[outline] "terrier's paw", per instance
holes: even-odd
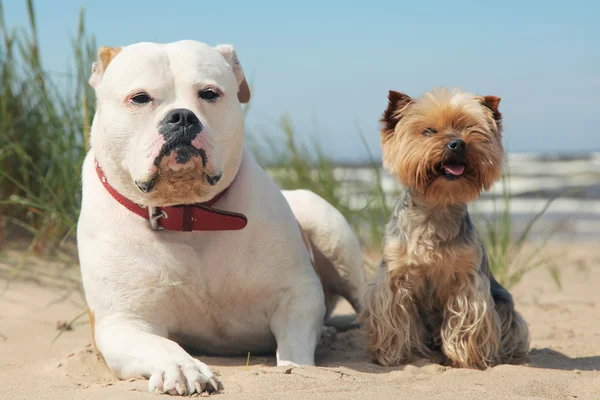
[[[201,362],[195,359],[190,359],[179,363],[169,363],[164,365],[164,369],[158,369],[154,371],[149,380],[149,391],[156,393],[166,393],[172,395],[190,395],[195,393],[212,392],[218,392],[222,387],[221,383],[218,381],[208,366]]]

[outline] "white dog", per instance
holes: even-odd
[[[325,318],[341,295],[358,308],[365,286],[359,243],[341,214],[325,201],[309,191],[294,191],[283,194],[243,148],[244,120],[240,103],[248,102],[250,93],[234,49],[229,44],[213,47],[190,40],[167,44],[140,43],[122,48],[101,48],[90,79],[97,96],[97,108],[91,132],[92,147],[83,165],[83,202],[77,232],[83,282],[91,320],[94,344],[112,372],[122,380],[139,375],[149,377],[149,390],[173,394],[219,390],[221,385],[207,366],[191,356],[180,346],[186,346],[207,354],[228,355],[276,351],[278,365],[314,365],[314,353]]]

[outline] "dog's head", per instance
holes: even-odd
[[[414,99],[405,94],[390,90],[388,107],[382,116],[381,139],[384,167],[405,186],[424,196],[427,200],[438,203],[462,203],[474,201],[482,190],[489,190],[492,185],[501,175],[504,152],[501,139],[501,115],[497,108],[501,98],[490,96],[482,97],[456,90],[452,91],[441,89],[426,94],[420,98]]]
[[[97,107],[91,134],[92,148],[107,177],[116,190],[139,204],[157,206],[194,203],[208,200],[227,187],[235,177],[242,158],[244,119],[240,103],[248,103],[250,92],[234,48],[228,44],[213,47],[194,41],[181,41],[169,44],[141,43],[119,48],[100,47],[97,61],[92,68],[92,75],[89,81],[96,91]]]

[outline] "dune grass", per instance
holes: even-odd
[[[28,0],[29,29],[9,27],[6,23],[0,1],[0,212],[3,220],[21,227],[33,235],[31,250],[40,254],[73,231],[76,224],[80,203],[80,166],[85,155],[86,135],[91,119],[93,94],[86,84],[87,76],[96,47],[93,37],[88,37],[85,32],[83,12],[81,12],[77,36],[71,43],[74,54],[74,63],[70,66],[71,71],[61,76],[49,73],[42,66],[33,1]]]
[[[259,163],[265,167],[272,178],[283,189],[309,189],[325,199],[343,214],[357,233],[364,247],[378,246],[383,237],[385,225],[389,217],[391,205],[382,184],[380,163],[376,162],[372,157],[367,165],[362,167],[375,178],[367,182],[353,178],[351,170],[337,165],[323,152],[318,141],[314,139],[307,144],[301,143],[289,117],[282,116],[279,125],[282,135],[254,135],[252,142],[254,146],[252,150]],[[370,150],[362,134],[358,131],[357,135],[362,141],[365,149],[370,156]],[[357,196],[362,200],[356,205]],[[269,154],[268,158],[262,155]]]
[[[534,242],[529,239],[534,227],[548,210],[552,204],[559,196],[551,197],[544,203],[543,207],[534,214],[525,223],[525,227],[520,231],[516,231],[511,216],[511,207],[512,199],[510,187],[510,172],[505,172],[501,179],[502,197],[494,200],[494,210],[489,216],[478,212],[475,205],[476,223],[480,237],[486,249],[491,270],[496,278],[501,284],[509,289],[518,283],[527,273],[542,267],[548,270],[557,286],[561,288],[560,279],[560,272],[551,256],[544,254],[543,250],[554,231],[547,232],[542,238]]]
[[[29,248],[25,255],[37,254],[46,257],[54,255],[64,241],[73,239],[81,201],[80,168],[88,146],[88,136],[94,108],[94,93],[87,83],[91,64],[95,57],[96,45],[94,37],[86,32],[83,9],[79,17],[79,28],[71,43],[74,57],[65,74],[54,74],[44,69],[41,58],[33,0],[26,0],[29,16],[29,27],[12,27],[7,25],[0,0],[0,229],[8,224],[22,228],[29,233]],[[379,248],[394,196],[386,192],[382,186],[380,163],[372,157],[367,167],[375,178],[368,183],[350,179],[346,170],[335,165],[327,155],[322,152],[316,140],[307,145],[300,145],[290,118],[282,117],[279,123],[284,138],[273,139],[263,134],[254,136],[254,154],[282,189],[308,188],[323,197],[343,213],[358,234],[365,248]],[[516,264],[514,254],[520,252],[529,237],[531,227],[546,212],[547,206],[532,219],[530,227],[516,236],[510,221],[510,186],[504,185],[505,212],[489,220],[482,234],[490,253],[490,258],[494,272],[503,283],[515,284],[526,273],[543,262]],[[350,202],[360,194],[361,201],[357,205]],[[25,258],[15,270],[25,265]],[[359,131],[367,152],[366,141]],[[259,151],[267,146],[268,152]],[[268,159],[260,155],[271,154]]]

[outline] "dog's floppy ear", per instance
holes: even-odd
[[[402,117],[402,110],[414,100],[411,97],[403,93],[391,90],[390,89],[388,96],[389,101],[387,109],[385,110],[381,119],[382,129],[382,133],[385,134],[393,133],[397,124]]]
[[[483,96],[481,102],[483,105],[491,110],[493,114],[493,117],[499,127],[501,123],[502,119],[502,115],[499,110],[498,107],[501,100],[501,98],[496,96]]]
[[[245,75],[240,63],[235,49],[232,45],[225,44],[216,46],[216,48],[230,65],[233,71],[237,81],[238,85],[238,100],[242,103],[248,103],[250,99],[250,89],[245,78]]]
[[[234,48],[232,45],[225,44],[216,46],[216,48],[230,65],[233,71],[237,81],[238,85],[238,100],[242,103],[248,103],[250,99],[250,89],[246,80],[245,75],[242,68]]]
[[[113,48],[105,46],[99,48],[98,53],[98,57],[97,61],[92,64],[91,75],[89,79],[89,84],[95,88],[100,83],[101,79],[109,64],[116,56],[122,49],[122,47]]]

